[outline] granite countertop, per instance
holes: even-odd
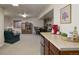
[[[42,35],[54,45],[61,51],[70,51],[75,50],[73,51],[78,50],[79,50],[79,42],[74,42],[70,41],[69,42],[67,38],[63,38],[63,37],[59,35],[55,35],[50,32],[41,32],[41,36]]]

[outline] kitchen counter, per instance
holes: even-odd
[[[74,42],[66,41],[69,39],[65,38],[61,38],[63,37],[59,35],[55,35],[50,32],[41,32],[41,35],[47,39],[49,41],[61,51],[78,51],[79,49],[79,42]]]

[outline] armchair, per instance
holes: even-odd
[[[4,36],[6,44],[7,43],[14,43],[20,40],[20,34],[17,33],[15,36],[14,33],[11,31],[4,31]]]

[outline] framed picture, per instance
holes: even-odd
[[[63,24],[70,24],[71,22],[71,4],[70,4],[66,6],[60,10],[60,23]]]
[[[13,23],[14,24],[14,28],[21,28],[21,20],[14,20]]]

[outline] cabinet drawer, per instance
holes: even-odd
[[[46,39],[45,40],[45,45],[49,47],[50,42]]]
[[[60,54],[59,53],[59,51],[50,41],[50,51],[52,52],[56,55]]]

